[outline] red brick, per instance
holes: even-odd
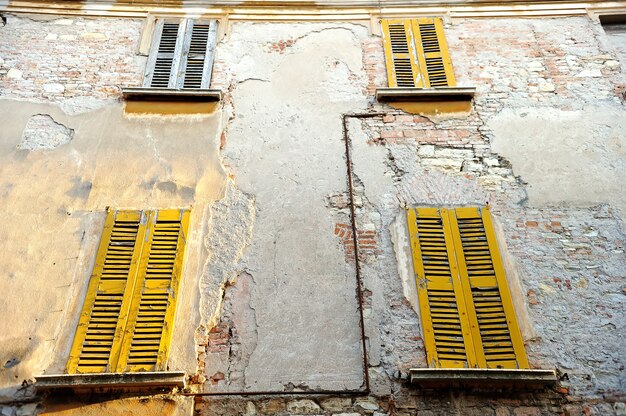
[[[390,138],[402,138],[403,136],[403,132],[401,131],[382,131],[381,134],[381,138],[385,139]]]

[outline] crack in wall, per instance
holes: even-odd
[[[150,129],[146,130],[146,137],[149,141],[152,147],[153,153],[158,162],[164,170],[166,179],[171,179],[172,173],[172,167],[170,163],[161,155],[157,147],[157,142],[155,138],[154,138]]]

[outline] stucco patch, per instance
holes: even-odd
[[[622,221],[626,212],[626,199],[623,190],[622,172],[626,171],[626,143],[622,132],[626,130],[626,118],[622,107],[613,105],[588,106],[584,111],[565,111],[555,108],[524,108],[502,111],[486,123],[493,133],[492,149],[510,160],[517,174],[528,183],[527,189],[530,203],[536,206],[557,203],[573,203],[579,205],[590,205],[607,202],[620,210]]]

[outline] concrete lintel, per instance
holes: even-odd
[[[48,375],[37,376],[35,386],[38,391],[44,391],[60,389],[67,389],[77,391],[95,391],[144,390],[153,390],[158,389],[163,390],[184,387],[184,382],[185,372],[181,371],[169,371],[165,372],[145,372],[123,373],[68,374]]]
[[[471,101],[475,94],[476,87],[437,87],[435,88],[378,88],[376,91],[376,99],[381,102],[398,101]]]
[[[532,389],[555,385],[557,381],[556,371],[543,369],[492,369],[456,368],[452,369],[442,368],[418,368],[409,370],[411,383],[422,388],[440,388],[444,387],[453,388],[457,387],[464,388],[497,389],[503,388]]]
[[[222,91],[215,89],[180,89],[158,88],[130,87],[122,87],[122,93],[125,100],[161,101],[200,101],[204,102],[211,101],[221,101],[222,97]]]

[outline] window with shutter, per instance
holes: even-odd
[[[385,53],[389,87],[427,88],[440,87],[451,87],[456,85],[444,33],[442,18],[420,18],[418,19],[387,19],[382,21]]]
[[[416,208],[407,210],[407,216],[426,352],[429,366],[447,368],[467,367],[472,368],[528,368],[528,363],[499,251],[488,207],[473,208]]]
[[[199,21],[191,19],[184,19],[177,21],[161,20],[155,24],[154,33],[145,73],[143,86],[147,88],[192,89],[208,89],[210,84],[217,33],[217,20]]]
[[[95,263],[67,366],[68,373],[91,373],[165,370],[170,342],[189,223],[189,210],[160,210],[156,211],[112,211],[108,212]]]

